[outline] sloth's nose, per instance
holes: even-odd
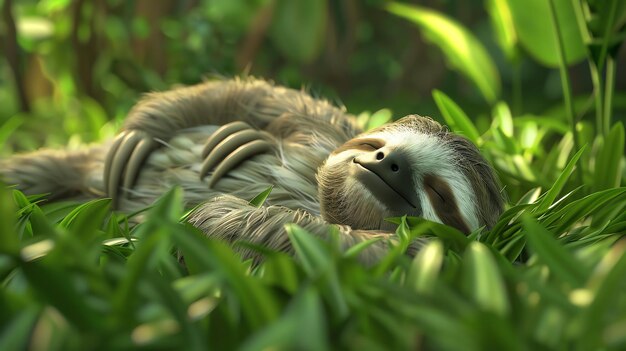
[[[406,210],[417,211],[421,211],[419,200],[413,181],[410,164],[410,158],[406,151],[387,147],[383,147],[378,149],[363,153],[353,159],[353,162],[361,166],[355,169],[355,173],[357,177],[372,193],[376,197],[389,208],[397,211],[408,213]],[[412,207],[408,209],[402,205],[402,198],[406,204]]]
[[[364,167],[375,173],[391,186],[397,189],[406,188],[410,183],[412,178],[408,158],[405,151],[401,150],[386,148],[385,147],[360,155],[354,159],[358,163]]]
[[[411,174],[407,155],[400,150],[392,150],[383,148],[359,156],[355,158],[355,161],[371,171],[374,172],[387,181],[391,181],[394,179],[398,179],[399,181],[411,179]],[[406,186],[406,183],[401,185]]]

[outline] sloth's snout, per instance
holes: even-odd
[[[414,189],[409,158],[405,151],[383,147],[378,149],[363,153],[354,158],[352,161],[360,166],[356,171],[357,178],[381,201],[391,208],[396,208],[398,205],[398,195],[414,208],[419,208],[419,201]]]
[[[375,173],[382,178],[392,186],[398,186],[398,188],[406,187],[408,181],[412,178],[411,175],[408,158],[402,150],[393,150],[385,148],[365,153],[356,157],[353,161]]]

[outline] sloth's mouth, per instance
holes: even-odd
[[[357,179],[371,191],[374,196],[387,205],[392,208],[398,207],[396,201],[393,201],[398,198],[390,194],[388,189],[391,189],[393,193],[403,199],[412,209],[418,209],[418,206],[411,201],[407,196],[393,186],[391,184],[375,171],[360,163],[355,158],[352,162],[357,166],[358,172],[355,173]],[[383,183],[386,187],[380,187]]]

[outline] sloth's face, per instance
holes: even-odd
[[[502,200],[499,194],[488,194],[498,187],[491,171],[473,145],[464,139],[452,134],[431,119],[417,116],[408,116],[396,122],[352,139],[334,151],[319,170],[317,175],[322,214],[328,222],[346,224],[358,229],[389,229],[393,226],[385,222],[384,218],[406,215],[423,217],[430,220],[450,225],[466,233],[480,226],[493,224],[489,218],[485,218],[480,203],[486,201],[495,203],[496,216],[501,212]]]

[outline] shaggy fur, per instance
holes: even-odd
[[[338,228],[342,245],[347,246],[375,237],[389,238],[370,246],[362,257],[365,262],[375,260],[393,240],[392,229],[384,218],[406,214],[392,211],[374,197],[371,192],[348,172],[349,163],[364,150],[360,138],[379,138],[387,146],[410,154],[413,179],[406,180],[421,199],[419,206],[410,214],[453,225],[465,232],[494,224],[503,207],[498,183],[491,169],[470,142],[449,132],[430,118],[411,116],[365,134],[357,127],[353,116],[323,100],[314,98],[304,92],[277,86],[262,80],[248,78],[208,82],[195,86],[149,94],[132,109],[124,125],[124,131],[137,131],[140,138],[159,144],[143,165],[134,187],[124,190],[117,202],[119,209],[130,212],[150,204],[167,189],[175,185],[182,186],[187,206],[201,204],[190,217],[190,222],[210,236],[232,241],[244,240],[287,251],[291,250],[284,226],[288,223],[295,223],[324,238],[334,226]],[[109,142],[79,151],[41,151],[0,161],[0,177],[28,193],[50,193],[51,198],[74,197],[101,197],[116,189],[105,189],[104,161],[106,157],[119,157]],[[262,132],[262,138],[271,145],[270,151],[250,158],[231,171],[212,188],[208,186],[210,176],[200,180],[203,143],[221,126],[240,119]],[[265,206],[257,209],[246,202],[271,185],[275,186]],[[442,198],[436,186],[449,189]],[[417,249],[422,243],[417,241],[412,249]]]

